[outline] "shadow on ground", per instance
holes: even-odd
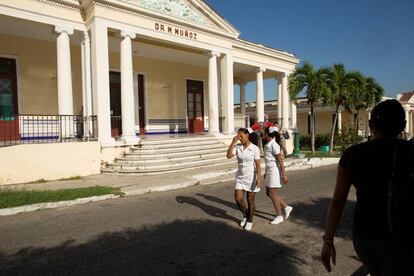
[[[331,200],[330,198],[316,198],[306,202],[293,202],[294,209],[290,218],[288,219],[298,224],[306,227],[310,227],[320,229],[322,234],[323,230],[324,232],[326,215],[329,204]],[[335,236],[347,239],[352,239],[352,227],[353,213],[355,208],[356,202],[349,200],[346,205],[344,211],[343,211],[341,220],[336,232]]]
[[[25,248],[14,254],[8,254],[0,251],[0,275],[113,275],[125,274],[140,275],[287,275],[296,275],[301,274],[299,268],[302,262],[298,257],[294,249],[285,246],[257,234],[231,227],[223,223],[201,220],[192,220],[188,221],[177,221],[140,230],[131,229],[120,232],[106,233],[84,244],[78,244],[74,241],[68,241],[58,246],[49,248]]]
[[[315,228],[321,230],[321,234],[324,231],[326,214],[331,198],[322,197],[302,202],[289,202],[294,208],[294,209],[289,220],[301,226]],[[352,239],[352,218],[356,202],[348,199],[348,201],[342,215],[341,221],[337,229],[336,236],[347,239]],[[215,196],[198,193],[197,195],[212,202],[217,203],[230,208],[237,209],[235,203],[224,200]],[[274,216],[274,211],[272,206],[270,210],[256,210],[255,215],[256,216],[271,220]],[[193,200],[199,201],[193,198]]]

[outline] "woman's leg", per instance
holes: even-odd
[[[267,195],[272,201],[273,204],[276,212],[277,216],[281,216],[282,215],[281,206],[281,199],[278,194],[276,188],[272,188],[266,187]]]
[[[247,216],[247,220],[248,222],[252,222],[255,210],[255,193],[253,192],[247,192],[248,205]]]
[[[244,201],[244,193],[246,193],[242,190],[235,190],[235,195],[234,193],[236,203],[239,209],[242,213],[244,218],[247,218],[247,210]]]

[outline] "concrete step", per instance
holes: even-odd
[[[154,164],[159,164],[175,162],[183,161],[196,160],[202,159],[213,158],[225,157],[227,153],[223,152],[220,152],[216,153],[207,153],[205,154],[191,153],[191,155],[183,156],[179,157],[163,158],[156,157],[152,158],[131,158],[131,156],[130,156],[123,158],[119,158],[115,159],[115,163],[118,164],[133,164],[137,165]]]
[[[158,144],[142,144],[135,146],[131,148],[138,149],[160,149],[177,148],[194,146],[194,147],[198,146],[211,145],[215,145],[219,144],[221,145],[225,144],[221,142],[216,140],[208,140],[204,141],[198,141],[190,142],[192,141],[187,142],[171,143],[165,143],[161,142]]]
[[[120,170],[142,170],[171,169],[177,167],[182,167],[195,165],[200,164],[213,163],[218,162],[227,161],[227,158],[223,156],[224,157],[207,158],[196,160],[187,160],[172,162],[165,163],[143,164],[135,164],[131,163],[121,164],[117,162],[118,163],[111,163],[107,165],[108,168],[112,168]]]
[[[226,154],[227,148],[222,147],[224,148],[200,149],[202,150],[192,151],[194,150],[188,151],[177,152],[167,153],[161,153],[158,151],[154,151],[153,153],[149,153],[147,152],[141,153],[138,151],[127,153],[125,154],[125,158],[132,159],[143,160],[156,159],[160,158],[164,159],[171,158],[183,157],[197,155],[209,154],[220,153]]]
[[[230,166],[234,165],[236,168],[236,162],[233,160],[229,160],[225,160],[212,162],[210,160],[204,163],[198,163],[194,162],[183,166],[178,166],[170,168],[158,169],[151,169],[143,170],[131,169],[125,170],[127,169],[104,168],[101,171],[102,173],[107,174],[132,175],[141,175],[139,176],[148,175],[154,175],[170,173],[179,172],[198,169],[209,168],[215,168],[220,169],[226,166]]]
[[[164,154],[178,152],[183,152],[187,151],[196,152],[200,150],[209,149],[227,149],[227,146],[224,144],[213,144],[215,145],[210,145],[190,146],[183,146],[179,148],[175,148],[155,149],[146,149],[145,147],[141,148],[137,148],[133,147],[131,148],[131,152],[135,153],[146,154]]]
[[[214,137],[210,137],[200,136],[202,137],[197,137],[189,138],[185,137],[179,138],[164,138],[156,139],[144,140],[146,139],[141,140],[140,144],[145,145],[151,145],[166,144],[173,143],[171,144],[178,143],[198,142],[205,141],[212,141],[212,140],[216,141],[218,140]]]

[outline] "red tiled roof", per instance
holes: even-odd
[[[409,92],[401,93],[402,95],[400,99],[398,100],[401,102],[409,101],[414,95],[414,90],[413,92]]]

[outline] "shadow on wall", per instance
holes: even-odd
[[[257,234],[234,228],[222,223],[200,220],[178,221],[139,230],[131,229],[120,232],[103,234],[85,244],[78,244],[73,240],[69,240],[59,246],[48,248],[25,248],[16,253],[10,254],[0,251],[0,275],[57,275],[61,274],[70,275],[117,275],[121,274],[144,275],[299,275],[299,267],[302,262],[296,255],[295,250],[280,244]]]

